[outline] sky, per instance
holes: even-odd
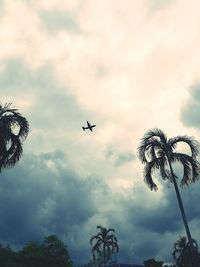
[[[143,167],[138,157],[137,150],[140,140],[148,129],[157,128],[162,130],[170,137],[187,134],[200,142],[200,119],[199,115],[200,103],[200,35],[199,0],[123,0],[0,0],[0,103],[11,102],[30,123],[30,132],[23,145],[23,156],[14,168],[2,171],[0,175],[0,243],[9,244],[16,249],[20,248],[28,242],[41,239],[50,234],[56,234],[67,246],[73,261],[77,264],[87,263],[91,257],[90,237],[97,233],[96,225],[115,229],[115,234],[118,239],[119,250],[118,257],[119,262],[141,264],[145,260],[154,257],[169,263],[172,259],[173,244],[180,236],[185,234],[173,186],[156,178],[159,188],[157,192],[150,191],[143,180]],[[200,218],[198,202],[200,186],[198,182],[188,188],[180,190],[192,235],[200,244]],[[87,120],[97,125],[93,133],[81,131]],[[176,170],[181,176],[181,169]]]

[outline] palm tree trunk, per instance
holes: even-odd
[[[187,221],[187,220],[184,209],[181,198],[180,194],[176,180],[170,160],[169,162],[168,160],[170,169],[171,172],[174,185],[175,190],[177,197],[178,202],[182,217],[185,228],[187,235],[189,243],[193,244],[192,243],[192,239],[191,235]]]
[[[103,244],[103,261],[105,267],[105,244]]]
[[[191,266],[195,267],[200,267],[200,264],[195,254],[194,249],[193,243],[191,235],[187,221],[186,215],[184,209],[180,194],[176,180],[170,160],[168,158],[168,161],[172,177],[176,194],[178,202],[182,217],[186,232],[189,243],[191,249],[192,259],[194,265]]]

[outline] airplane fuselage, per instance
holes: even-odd
[[[92,132],[94,127],[96,127],[96,125],[91,125],[87,120],[87,126],[86,127],[82,126],[82,128],[85,132],[86,129],[88,129]]]

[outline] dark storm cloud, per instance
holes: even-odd
[[[20,246],[31,240],[39,240],[45,235],[54,233],[67,244],[73,259],[77,263],[86,263],[91,256],[91,249],[89,243],[90,237],[96,233],[96,225],[106,223],[105,227],[113,227],[116,231],[120,249],[119,254],[119,261],[129,263],[142,263],[144,259],[155,257],[170,261],[173,244],[179,237],[180,233],[184,231],[173,186],[167,187],[164,182],[161,198],[157,196],[157,192],[150,191],[145,184],[136,186],[125,195],[112,193],[99,177],[82,177],[70,167],[69,161],[62,151],[49,152],[37,155],[31,154],[24,155],[23,159],[13,168],[9,170],[5,170],[1,173],[0,194],[0,216],[1,242],[15,246]],[[181,190],[182,196],[192,233],[195,231],[193,221],[199,221],[198,196],[200,185],[196,183],[187,190]],[[198,242],[200,236],[195,236]]]
[[[141,204],[132,208],[132,212],[129,214],[132,214],[134,222],[142,229],[148,229],[150,232],[159,234],[163,234],[168,231],[172,232],[176,232],[180,227],[180,222],[173,219],[175,218],[177,213],[176,210],[176,200],[174,195],[173,194],[171,199],[170,200],[175,203],[174,204],[175,209],[171,209],[171,202],[168,200],[166,200],[166,203],[159,202],[160,205],[155,205],[155,204],[147,210],[146,209],[146,208],[141,206]],[[156,219],[159,218],[159,220]],[[131,212],[131,207],[130,210]]]
[[[27,241],[41,239],[45,234],[56,233],[60,238],[64,238],[67,244],[72,250],[78,247],[81,229],[86,222],[95,214],[97,209],[95,199],[99,192],[106,193],[106,186],[98,179],[93,177],[84,179],[71,169],[64,154],[58,150],[53,153],[46,153],[39,155],[26,155],[21,163],[17,164],[13,169],[7,170],[1,173],[0,193],[0,226],[2,231],[0,236],[1,242],[11,244],[17,246],[24,245]],[[89,243],[89,236],[85,243]],[[85,248],[81,248],[83,252]]]
[[[142,263],[144,259],[155,257],[166,261],[172,261],[173,244],[178,239],[180,235],[186,235],[173,184],[169,184],[161,181],[158,192],[154,192],[149,190],[146,185],[135,186],[132,191],[127,191],[126,197],[118,196],[118,211],[114,211],[107,215],[110,223],[117,231],[120,249],[119,257],[121,262],[125,261],[131,263],[131,262]],[[200,219],[198,203],[200,186],[200,182],[198,182],[185,189],[180,189],[183,203],[192,235],[199,243],[200,237],[198,227],[200,223]],[[160,192],[162,190],[161,197],[156,197]]]
[[[186,126],[194,127],[196,128],[200,128],[200,118],[199,114],[200,108],[200,83],[199,83],[192,86],[190,97],[186,103],[182,108],[181,117],[181,119]]]
[[[181,196],[182,194],[183,201],[187,215],[188,220],[192,221],[197,220],[200,222],[199,209],[198,201],[199,197],[200,187],[200,181],[198,181],[195,183],[190,185],[189,188],[184,188],[180,190]],[[200,237],[199,235],[198,239]]]
[[[49,11],[44,11],[40,12],[40,16],[41,20],[42,23],[49,32],[53,34],[61,30],[68,31],[72,31],[76,33],[80,31],[79,28],[79,26],[73,14],[65,11],[58,11],[53,10]]]
[[[120,247],[119,258],[120,262],[133,263],[143,263],[143,260],[149,258],[154,257],[159,253],[161,249],[160,242],[161,238],[164,239],[165,230],[161,231],[160,226],[162,222],[163,211],[162,210],[164,204],[158,205],[160,204],[152,200],[152,206],[145,204],[151,202],[151,196],[149,192],[144,188],[136,187],[136,191],[128,192],[126,197],[124,199],[120,197],[119,205],[118,206],[122,207],[119,215],[117,211],[112,212],[114,213],[109,215],[108,214],[110,223],[116,230],[116,234],[118,238],[119,246]],[[153,214],[156,209],[157,213],[153,215]]]

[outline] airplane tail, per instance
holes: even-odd
[[[82,128],[85,132],[85,127],[82,126]]]

